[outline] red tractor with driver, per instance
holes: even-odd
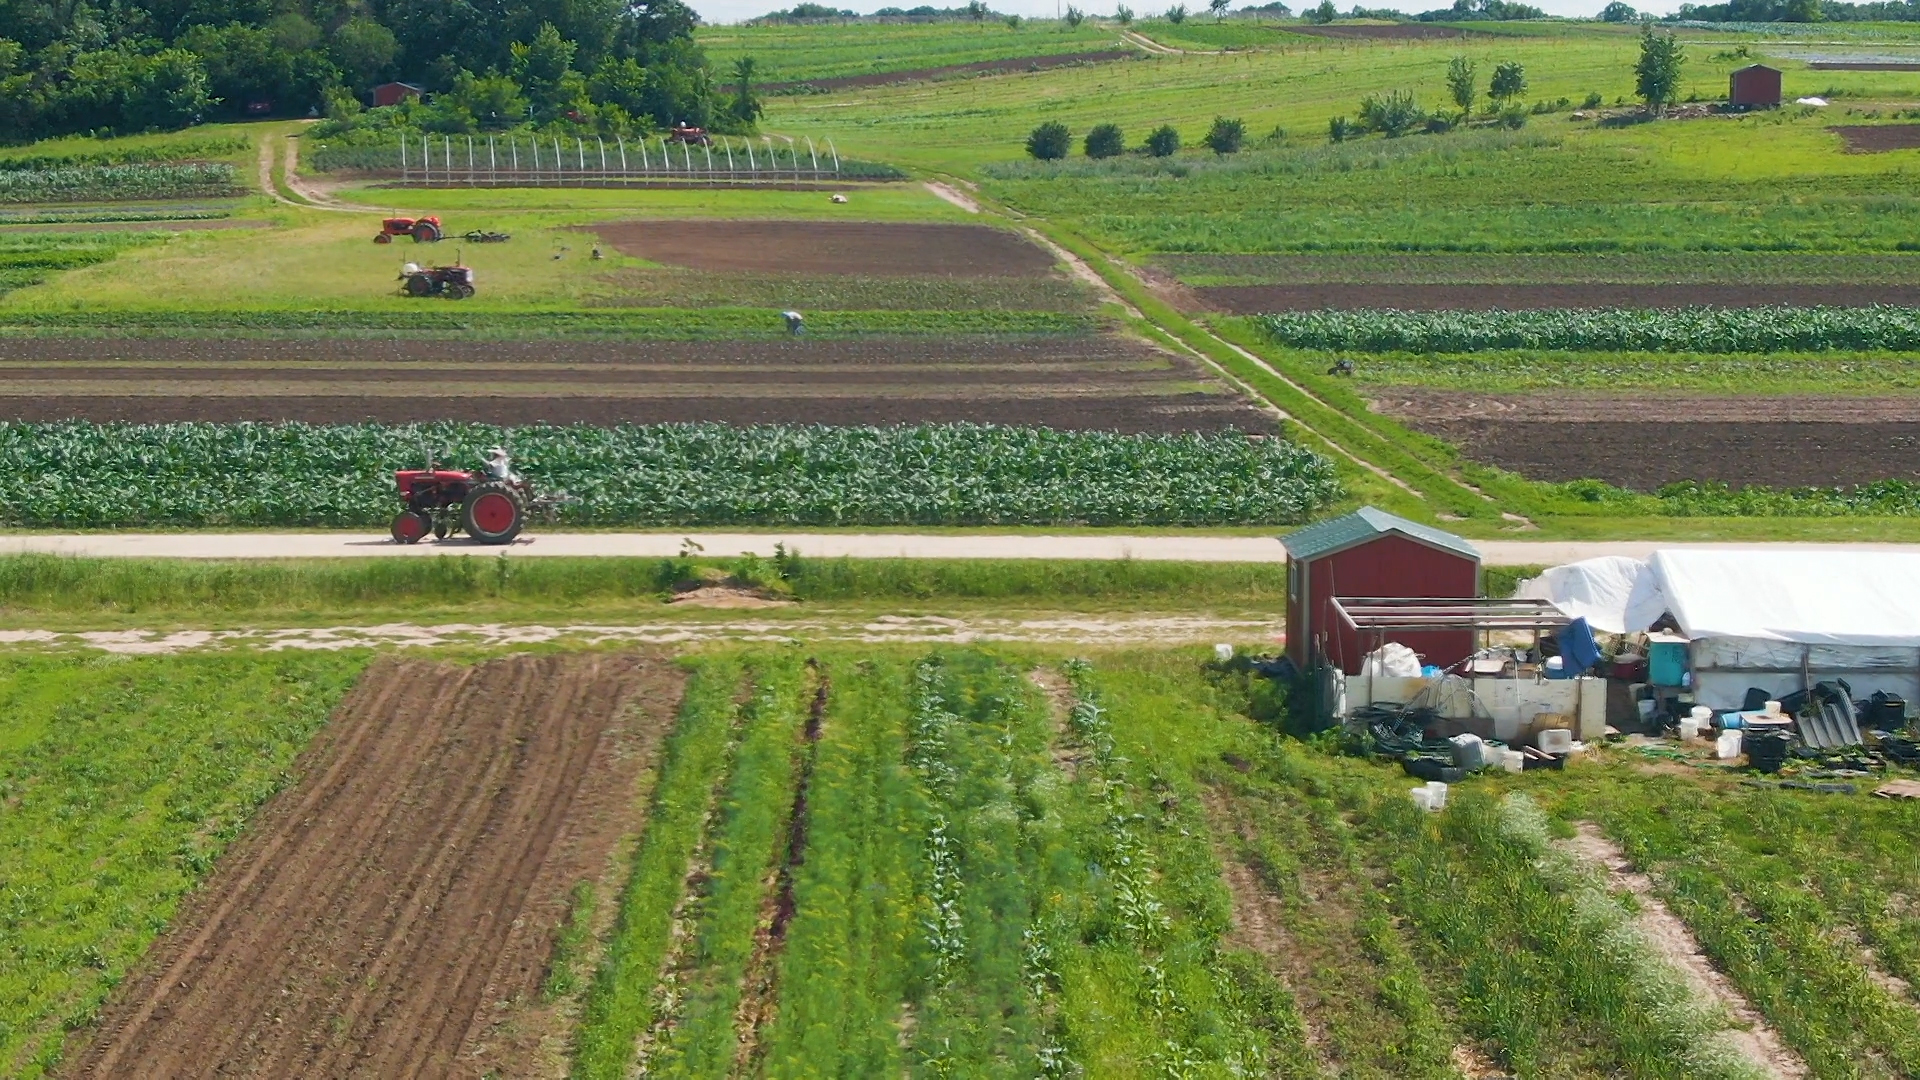
[[[440,219],[436,215],[418,218],[397,217],[385,219],[382,223],[382,230],[373,239],[376,244],[391,244],[396,236],[411,236],[416,243],[438,242],[444,235]]]
[[[510,544],[522,530],[530,510],[547,510],[574,499],[563,495],[537,496],[531,484],[512,470],[507,452],[496,447],[488,451],[486,467],[472,472],[436,468],[430,458],[425,470],[401,470],[394,473],[399,493],[406,506],[392,521],[389,532],[396,543],[415,544],[430,534],[439,540],[462,530],[476,543],[491,545]]]

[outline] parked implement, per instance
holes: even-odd
[[[476,294],[473,269],[462,265],[423,267],[408,262],[403,268],[400,277],[406,294],[418,298],[442,296],[452,299],[466,299]]]
[[[385,219],[382,224],[382,231],[374,237],[374,243],[385,244],[391,243],[396,236],[410,236],[418,243],[440,241],[444,235],[439,217],[429,216],[418,218],[397,217]]]
[[[465,240],[472,243],[504,243],[510,239],[510,234],[501,232],[474,230],[463,235]]]
[[[531,510],[549,510],[574,499],[564,495],[538,496],[529,482],[511,469],[510,459],[503,449],[488,450],[488,464],[481,469],[471,472],[436,468],[430,458],[426,469],[395,471],[398,492],[407,507],[392,520],[389,532],[396,543],[415,544],[429,534],[440,540],[463,530],[474,542],[498,546],[512,542],[522,530]]]

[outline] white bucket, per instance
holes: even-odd
[[[1690,717],[1681,719],[1678,726],[1681,740],[1685,742],[1692,742],[1699,738],[1702,727],[1702,723]]]
[[[1780,715],[1781,711],[1781,703],[1776,700],[1769,700],[1765,702],[1764,709],[1765,715],[1769,717],[1776,717]]]
[[[1425,785],[1428,795],[1429,808],[1437,811],[1445,808],[1447,800],[1448,786],[1445,782],[1433,781]]]
[[[1520,773],[1524,771],[1525,754],[1521,751],[1508,749],[1501,751],[1499,761],[1500,766],[1510,773]]]
[[[1214,655],[1217,662],[1224,663],[1231,661],[1235,654],[1235,647],[1228,643],[1219,643],[1214,646]]]
[[[1708,725],[1712,718],[1712,708],[1705,706],[1696,705],[1691,708],[1691,717],[1703,727]]]
[[[1723,760],[1729,760],[1739,757],[1742,751],[1743,733],[1741,729],[1729,729],[1720,733],[1716,741],[1716,758]]]
[[[1431,793],[1425,785],[1411,788],[1410,796],[1415,806],[1424,811],[1431,811],[1435,809],[1431,801]]]

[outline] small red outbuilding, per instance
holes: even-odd
[[[1481,560],[1476,547],[1458,536],[1366,506],[1351,514],[1304,528],[1282,538],[1289,559],[1286,655],[1304,672],[1324,662],[1356,675],[1366,654],[1380,643],[1344,624],[1333,606],[1334,597],[1395,598],[1467,598],[1479,596]],[[1388,633],[1384,640],[1400,642],[1422,656],[1425,663],[1445,668],[1473,654],[1476,634],[1471,630]]]
[[[374,107],[386,107],[398,104],[407,97],[421,97],[424,92],[420,87],[400,82],[391,82],[373,87],[372,102]]]
[[[1730,75],[1729,104],[1738,107],[1776,107],[1782,103],[1782,71],[1762,65],[1755,64],[1735,70]]]

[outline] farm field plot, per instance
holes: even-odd
[[[896,223],[673,221],[601,224],[593,230],[620,252],[660,263],[710,271],[781,271],[802,273],[977,277],[983,276],[1038,277],[1053,272],[1053,255],[1010,231],[983,226]]]
[[[1232,314],[1350,308],[1436,311],[1569,309],[1809,306],[1913,306],[1920,303],[1920,285],[1798,284],[1612,284],[1602,283],[1474,284],[1344,284],[1205,286],[1192,290],[1205,305]]]
[[[572,888],[600,877],[629,817],[636,778],[649,764],[680,694],[681,675],[668,661],[640,655],[516,656],[467,667],[423,661],[383,662],[369,672],[304,761],[300,782],[272,803],[107,1009],[72,1075],[165,1076],[206,1073],[262,1076],[531,1075],[543,1053],[541,1011],[539,996]]]
[[[1383,285],[1540,285],[1544,284],[1677,285],[1827,285],[1920,286],[1920,255],[1903,253],[1819,254],[1788,252],[1717,251],[1677,253],[1482,254],[1465,252],[1440,255],[1374,253],[1333,255],[1158,255],[1149,264],[1191,286],[1326,284]]]
[[[761,341],[552,343],[280,340],[213,341],[146,338],[16,338],[0,341],[0,415],[27,420],[401,422],[456,420],[508,424],[717,422],[870,424],[975,421],[1131,431],[1277,430],[1275,420],[1184,357],[1117,335],[950,335],[919,338],[794,339]]]
[[[1596,479],[1642,492],[1685,481],[1768,487],[1830,487],[1898,480],[1920,483],[1920,399],[1911,395],[1871,398],[1603,394],[1599,393],[1500,395],[1388,388],[1369,392],[1378,407],[1418,430],[1453,442],[1474,458],[1543,482]]]
[[[865,85],[864,80],[892,81],[919,77],[963,65],[1010,63],[1025,71],[1026,64],[1066,55],[1109,52],[1123,47],[1117,31],[1088,22],[1076,29],[1052,20],[1032,20],[1015,29],[996,22],[982,25],[954,20],[924,23],[766,23],[742,26],[701,26],[695,37],[718,68],[750,54],[757,62],[759,76],[773,86],[807,83],[816,87]]]

